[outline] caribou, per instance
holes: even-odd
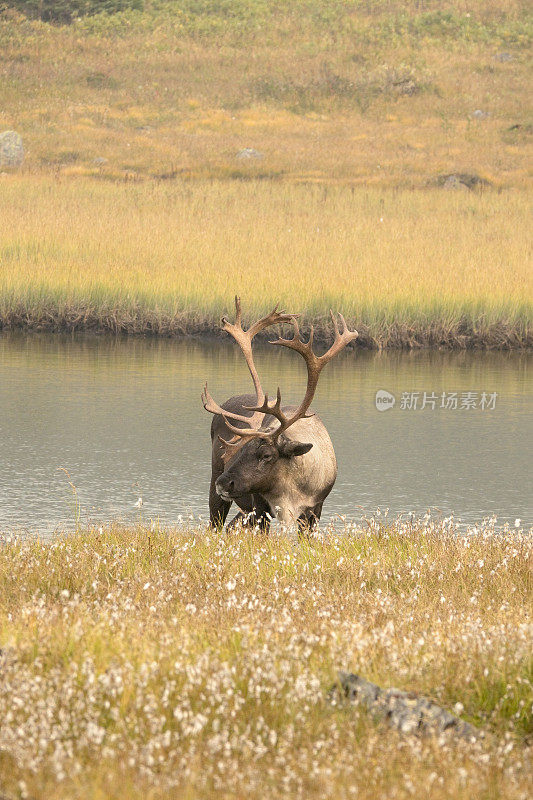
[[[241,349],[253,381],[256,396],[249,394],[233,396],[221,406],[214,401],[205,384],[202,394],[203,407],[214,416],[211,427],[212,455],[212,472],[209,496],[210,524],[218,529],[223,526],[233,501],[241,509],[230,524],[256,525],[267,532],[273,517],[287,524],[295,523],[300,530],[314,528],[320,519],[323,504],[337,478],[337,465],[333,445],[324,424],[310,408],[322,369],[359,334],[349,330],[343,317],[340,313],[341,330],[334,314],[330,312],[334,330],[334,342],[325,354],[317,356],[313,349],[313,326],[306,342],[301,338],[297,314],[287,314],[277,308],[245,330],[242,326],[240,298],[235,297],[236,318],[234,323],[222,317],[223,329],[233,337]],[[291,339],[279,338],[269,343],[296,351],[302,356],[307,368],[307,385],[304,397],[299,406],[282,406],[280,388],[272,403],[263,391],[252,353],[252,341],[258,333],[274,325],[291,324],[295,333]]]

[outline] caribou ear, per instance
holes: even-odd
[[[313,445],[312,443],[304,443],[291,440],[283,437],[278,446],[279,452],[282,457],[288,457],[299,456],[309,452]]]

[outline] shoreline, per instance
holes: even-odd
[[[218,321],[207,317],[203,318],[200,312],[186,312],[171,314],[151,309],[117,312],[74,307],[41,311],[22,308],[0,312],[0,333],[15,331],[45,333],[88,333],[103,335],[166,338],[192,338],[206,341],[227,338]],[[359,332],[359,337],[348,349],[385,350],[411,350],[424,349],[525,351],[533,348],[533,331],[528,322],[516,321],[509,323],[502,321],[486,323],[462,317],[453,322],[430,321],[394,322],[369,325],[348,318],[347,324]],[[314,323],[314,341],[320,345],[329,344],[332,335],[330,323],[321,319]],[[273,331],[265,331],[256,337],[257,341],[268,341]],[[302,334],[308,337],[310,325],[302,324]]]

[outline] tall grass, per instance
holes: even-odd
[[[90,530],[49,542],[4,538],[0,553],[0,786],[7,797],[58,798],[173,798],[240,797],[361,798],[426,796],[463,799],[489,797],[526,798],[531,784],[530,738],[531,734],[531,539],[522,530],[495,532],[489,524],[459,536],[451,522],[390,523],[376,517],[363,531],[350,527],[324,530],[320,538],[298,543],[286,535],[215,534],[195,525],[168,532],[153,528]],[[426,694],[485,730],[486,738],[478,744],[402,736],[376,724],[362,711],[329,706],[326,697],[339,669],[354,670],[384,686],[392,685]]]
[[[304,325],[314,321],[322,334],[328,328],[327,309],[340,309],[361,333],[360,343],[373,346],[430,344],[516,346],[530,343],[531,286],[529,264],[527,197],[519,193],[453,194],[433,190],[422,193],[276,184],[211,182],[118,185],[85,180],[68,182],[11,177],[3,181],[0,199],[0,321],[4,326],[27,325],[44,329],[92,329],[167,334],[218,329],[220,313],[231,310],[233,293],[241,294],[246,315],[259,314],[279,302],[289,310],[303,312]]]

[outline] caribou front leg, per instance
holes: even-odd
[[[240,511],[227,525],[228,530],[236,528],[239,524],[243,527],[251,529],[257,527],[264,533],[268,533],[271,522],[271,516],[268,504],[259,496],[253,494],[253,507],[251,511]]]
[[[210,526],[217,529],[221,529],[223,527],[231,506],[231,501],[226,501],[217,494],[215,486],[215,480],[213,477],[211,480],[209,496]]]

